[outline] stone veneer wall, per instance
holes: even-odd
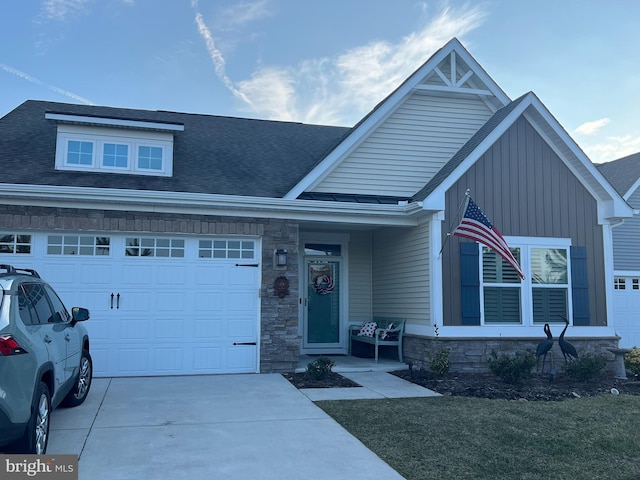
[[[490,372],[487,361],[494,349],[498,354],[530,351],[535,354],[537,344],[543,339],[519,338],[484,339],[480,338],[436,338],[413,335],[405,335],[403,342],[403,352],[405,364],[411,362],[415,367],[428,369],[428,352],[437,350],[441,348],[450,348],[450,371],[465,373],[486,373]],[[615,357],[608,349],[618,347],[618,338],[565,338],[577,348],[578,355],[588,353],[605,355],[610,361],[606,370],[613,372],[614,367],[613,361]],[[547,356],[546,365],[550,364],[552,354],[555,365],[564,366],[564,359],[556,339],[552,350]]]
[[[99,210],[0,205],[0,229],[63,231],[174,233],[185,234],[250,235],[262,237],[261,329],[260,368],[261,373],[293,371],[297,365],[301,341],[298,331],[298,223],[284,220],[217,216],[213,215],[191,215]],[[281,299],[273,294],[273,281],[280,276],[285,276],[290,282],[289,295]],[[273,265],[273,250],[282,248],[288,249],[288,266],[282,270],[274,270]]]

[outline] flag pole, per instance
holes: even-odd
[[[458,209],[456,215],[456,219],[459,215],[462,209],[467,203],[467,201],[470,197],[470,190],[468,187],[465,192],[465,196],[460,205]],[[440,258],[445,246],[447,243],[451,234],[451,227],[448,231],[439,253],[437,258],[439,259]]]

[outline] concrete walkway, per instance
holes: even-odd
[[[341,375],[361,385],[361,387],[300,389],[300,391],[313,401],[328,400],[345,400],[390,398],[423,397],[439,396],[441,395],[423,387],[406,381],[389,373],[383,372],[343,372]]]
[[[71,409],[58,409],[53,413],[49,449],[49,454],[77,454],[79,458],[79,476],[81,480],[196,479],[325,479],[329,480],[379,479],[402,479],[400,475],[310,401],[311,395],[298,390],[279,374],[95,379],[87,401],[82,406]],[[398,389],[417,396],[429,393],[409,386],[390,385],[388,373],[369,373],[345,374],[364,386],[356,390],[362,395],[404,396]]]

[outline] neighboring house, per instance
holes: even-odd
[[[435,339],[434,326],[439,326],[438,341],[452,347],[454,369],[484,369],[491,350],[531,350],[543,335],[543,324],[550,321],[556,336],[563,324],[560,314],[572,319],[568,335],[580,349],[602,350],[618,344],[612,319],[612,226],[634,213],[532,92],[512,102],[456,38],[451,40],[352,129],[181,113],[27,101],[0,120],[0,232],[0,262],[35,268],[71,303],[91,309],[90,330],[96,375],[142,375],[292,371],[302,353],[347,354],[347,326],[379,316],[406,318],[405,360],[421,363]],[[522,282],[495,254],[470,241],[446,235],[459,223],[466,189],[511,245],[527,277]]]
[[[599,169],[627,202],[632,207],[636,210],[636,215],[632,218],[627,219],[613,229],[614,297],[614,316],[616,333],[621,336],[620,347],[627,347],[640,346],[640,152],[614,161],[598,165]]]

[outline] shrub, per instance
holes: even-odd
[[[567,363],[566,370],[567,375],[572,379],[586,382],[593,379],[599,375],[605,367],[607,363],[607,358],[603,355],[597,355],[588,353]]]
[[[322,356],[314,361],[309,363],[306,368],[306,372],[311,378],[319,380],[324,379],[329,376],[332,371],[332,367],[334,366],[334,362],[327,357]]]
[[[518,352],[514,355],[502,354],[499,355],[493,350],[491,356],[488,360],[489,366],[492,372],[500,378],[506,383],[511,384],[518,384],[531,376],[531,372],[536,363],[535,355],[528,352],[524,354]]]
[[[637,377],[640,376],[640,348],[634,346],[631,352],[627,353],[624,358],[625,368],[635,376]]]
[[[450,366],[449,356],[450,350],[449,348],[443,348],[433,353],[429,353],[429,365],[432,372],[438,375],[443,376],[449,372]]]

